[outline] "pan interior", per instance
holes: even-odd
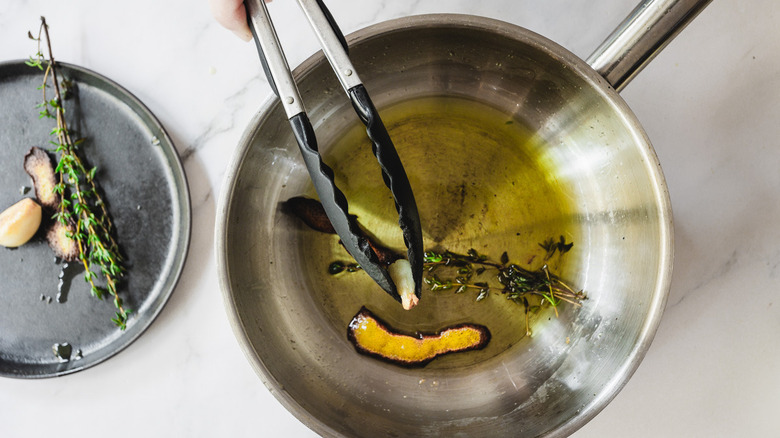
[[[446,16],[409,19],[372,28],[352,38],[351,57],[382,115],[404,163],[420,207],[426,249],[477,250],[497,260],[505,250],[514,263],[537,265],[544,253],[537,243],[562,235],[575,246],[563,259],[550,260],[550,269],[589,295],[582,307],[563,306],[558,317],[548,310],[532,317],[533,337],[525,337],[523,309],[497,295],[475,304],[473,293],[424,292],[419,306],[408,313],[361,273],[330,276],[326,268],[332,260],[349,260],[335,237],[314,232],[281,211],[280,203],[293,196],[315,196],[280,105],[270,105],[248,130],[223,200],[220,265],[226,296],[240,337],[255,368],[282,403],[305,423],[323,435],[370,436],[529,436],[566,434],[594,416],[615,394],[635,369],[655,330],[668,286],[670,236],[668,199],[656,159],[646,137],[623,102],[571,54],[539,36],[519,28],[483,19]],[[318,136],[321,151],[362,225],[388,246],[403,251],[392,199],[384,185],[363,130],[324,60],[316,55],[299,69],[299,85]],[[422,369],[404,369],[357,354],[346,338],[347,322],[364,304],[398,330],[431,332],[462,321],[487,325],[495,336],[485,350],[441,357]]]
[[[448,250],[463,254],[473,249],[497,262],[505,251],[517,265],[536,270],[546,263],[555,274],[566,268],[567,256],[546,258],[540,243],[565,234],[567,241],[579,241],[579,230],[570,201],[571,197],[556,181],[553,169],[547,169],[542,154],[544,146],[529,128],[502,112],[477,101],[458,97],[430,96],[403,101],[385,108],[383,118],[411,179],[424,228],[424,248],[439,251]],[[490,327],[492,338],[486,349],[465,354],[446,356],[431,363],[428,368],[461,368],[497,355],[519,342],[526,334],[524,307],[496,291],[476,304],[479,288],[456,294],[453,290],[431,292],[425,286],[424,301],[412,311],[404,311],[399,304],[378,289],[364,273],[328,274],[327,266],[335,260],[345,263],[354,262],[340,244],[338,237],[314,232],[291,220],[290,227],[300,231],[296,258],[311,269],[305,270],[313,298],[337,332],[342,332],[361,306],[366,306],[396,329],[409,333],[420,331],[430,334],[461,323],[475,323]],[[402,254],[406,251],[398,226],[394,203],[384,184],[363,125],[357,123],[338,139],[325,157],[326,162],[332,163],[338,185],[350,200],[350,210],[378,241]],[[469,283],[495,282],[496,269],[488,269],[481,275],[475,275]],[[441,268],[426,276],[447,280],[458,276],[455,269]],[[549,319],[548,311],[530,319],[535,325]],[[310,187],[303,195],[317,197]]]

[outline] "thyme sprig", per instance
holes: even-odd
[[[85,139],[73,140],[67,124],[63,102],[69,91],[71,84],[60,77],[57,63],[53,55],[46,18],[42,17],[37,37],[28,31],[28,38],[37,41],[37,52],[25,63],[44,72],[42,84],[38,89],[42,91],[42,102],[35,107],[39,109],[39,118],[56,119],[56,127],[49,132],[56,140],[50,141],[58,158],[56,170],[58,181],[53,190],[59,195],[60,203],[53,218],[64,225],[75,224],[68,236],[76,242],[79,259],[85,270],[84,277],[90,288],[92,295],[102,300],[107,293],[112,298],[116,311],[112,320],[121,330],[125,330],[131,310],[125,308],[122,299],[117,291],[118,284],[126,272],[114,234],[114,227],[96,182],[97,167],[88,167],[79,155],[79,147]],[[105,281],[105,286],[101,286],[96,282],[98,275],[95,271],[99,272]],[[54,91],[54,98],[47,94],[50,81]],[[49,59],[43,55],[44,37]]]
[[[552,307],[557,317],[559,305],[564,302],[579,306],[586,297],[585,291],[573,289],[550,271],[548,261],[557,253],[562,256],[573,247],[573,243],[567,243],[562,235],[559,240],[549,239],[539,245],[547,252],[539,269],[527,269],[515,263],[510,263],[507,251],[502,254],[498,263],[472,249],[465,254],[460,254],[449,251],[438,252],[434,251],[427,251],[424,259],[427,272],[424,281],[430,286],[432,291],[453,290],[457,294],[472,290],[478,291],[476,301],[482,301],[492,292],[497,290],[508,299],[524,306],[526,318],[526,332],[530,336],[530,329],[528,319],[529,313],[536,311],[542,306],[546,305]],[[494,273],[494,282],[473,280],[487,272]],[[443,279],[434,273],[446,268],[450,276]],[[536,301],[540,304],[530,304]]]
[[[549,262],[557,253],[559,258],[572,249],[574,243],[565,241],[564,235],[557,240],[550,238],[538,244],[545,252],[541,266],[536,269],[526,268],[511,262],[506,251],[495,261],[473,249],[469,249],[465,254],[448,251],[427,251],[424,255],[425,274],[423,280],[429,286],[431,291],[442,291],[453,290],[456,295],[470,291],[476,292],[476,302],[484,300],[493,292],[498,292],[510,300],[523,306],[525,312],[526,334],[530,336],[529,314],[537,311],[543,306],[550,306],[558,317],[558,308],[563,302],[578,306],[587,298],[585,291],[574,289],[550,271]],[[327,269],[332,276],[344,272],[356,272],[361,269],[358,264],[339,261],[333,261]]]
[[[329,274],[334,275],[338,274],[342,272],[355,272],[361,270],[361,268],[358,264],[354,263],[345,262],[339,261],[334,261],[329,265],[328,270]]]

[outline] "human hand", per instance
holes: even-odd
[[[243,0],[209,0],[212,14],[217,21],[224,27],[231,31],[243,40],[248,41],[252,40],[252,34],[247,23],[246,11]],[[272,0],[264,0],[269,3]]]

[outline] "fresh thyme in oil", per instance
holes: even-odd
[[[573,243],[567,243],[562,235],[559,240],[549,239],[539,244],[546,252],[541,267],[532,271],[510,262],[507,252],[503,253],[497,262],[471,248],[466,254],[460,254],[449,251],[438,252],[432,251],[426,252],[425,257],[426,275],[423,281],[430,286],[432,291],[452,290],[456,293],[463,293],[470,290],[477,291],[476,301],[480,301],[488,297],[491,292],[497,291],[508,299],[524,306],[526,320],[526,334],[530,336],[529,313],[537,311],[543,306],[551,306],[558,316],[558,306],[564,302],[579,306],[586,297],[584,292],[573,289],[550,271],[548,262],[557,252],[560,257],[572,248]],[[474,280],[486,273],[494,273],[494,282]],[[444,270],[448,277],[439,277],[436,273]]]
[[[83,143],[83,139],[73,140],[67,124],[63,103],[70,86],[67,80],[61,79],[52,51],[46,18],[42,17],[37,37],[28,31],[28,38],[37,41],[38,51],[25,63],[44,72],[42,84],[39,88],[43,96],[42,102],[38,104],[39,118],[56,119],[56,126],[50,133],[56,140],[50,141],[58,157],[56,171],[59,181],[54,190],[59,194],[60,204],[53,218],[65,225],[74,224],[74,231],[67,236],[76,241],[79,252],[79,259],[85,270],[84,277],[95,297],[102,300],[107,293],[112,298],[116,311],[112,320],[121,330],[125,329],[131,310],[125,308],[122,299],[116,289],[125,272],[118,245],[114,237],[114,228],[105,203],[102,198],[95,179],[97,167],[87,167],[79,154],[79,145]],[[105,286],[98,285],[96,270],[105,279]],[[44,41],[48,52],[48,59],[44,56],[42,46]],[[53,87],[54,97],[47,96],[48,87]]]
[[[556,254],[560,257],[573,248],[573,243],[567,243],[562,235],[558,240],[550,238],[538,245],[545,251],[541,267],[537,269],[527,269],[509,262],[508,252],[504,252],[497,262],[471,248],[465,255],[448,251],[427,251],[424,256],[425,277],[424,282],[429,286],[431,291],[453,290],[458,294],[470,291],[476,292],[476,302],[487,299],[491,292],[496,292],[523,306],[525,312],[526,334],[530,335],[529,313],[536,312],[543,306],[552,307],[557,317],[559,304],[566,303],[579,306],[586,297],[585,292],[573,289],[550,271],[548,263]],[[329,273],[333,275],[343,272],[355,272],[361,268],[356,264],[336,261],[329,265]],[[491,283],[489,274],[493,274]]]

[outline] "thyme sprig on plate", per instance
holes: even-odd
[[[28,31],[28,38],[37,41],[38,50],[26,63],[45,72],[40,89],[44,99],[35,107],[39,109],[39,118],[56,119],[56,127],[49,132],[56,139],[51,141],[58,158],[56,170],[58,181],[54,189],[60,200],[54,219],[67,226],[73,225],[67,236],[76,242],[79,253],[78,257],[85,270],[84,277],[95,297],[102,300],[107,293],[112,298],[116,311],[112,321],[123,331],[126,327],[131,310],[125,308],[117,289],[119,282],[126,272],[117,242],[114,237],[115,231],[106,204],[102,198],[96,180],[97,167],[88,167],[79,155],[79,147],[85,139],[73,140],[66,121],[63,103],[71,86],[67,80],[61,79],[52,50],[46,18],[42,17],[37,37]],[[98,273],[103,277],[106,286],[98,285]],[[49,59],[44,56],[42,46],[45,41]],[[49,87],[53,88],[55,96],[46,95]]]
[[[573,243],[567,243],[562,235],[559,240],[549,239],[539,244],[546,252],[541,266],[537,269],[528,269],[514,263],[510,263],[507,252],[503,253],[497,262],[471,248],[466,254],[460,254],[449,251],[438,252],[428,251],[425,255],[426,274],[424,280],[433,291],[452,290],[457,294],[472,290],[478,291],[476,301],[480,301],[496,290],[508,299],[524,306],[526,318],[526,332],[530,336],[530,329],[528,319],[529,313],[537,311],[544,305],[552,307],[557,317],[559,305],[564,302],[579,306],[586,297],[584,292],[573,289],[550,271],[548,261],[557,253],[561,256],[573,248]],[[474,281],[487,272],[494,274],[493,281]],[[447,277],[440,277],[436,273],[442,270],[446,270]]]

